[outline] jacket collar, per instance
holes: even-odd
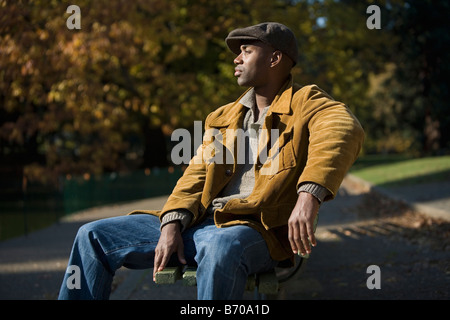
[[[269,110],[273,113],[285,114],[289,114],[291,110],[291,105],[293,90],[293,78],[291,74],[286,82],[279,91],[278,93],[275,97],[273,101]]]
[[[253,86],[244,92],[231,106],[219,116],[211,122],[210,127],[226,127],[230,125],[233,120],[236,124],[243,120],[243,117],[248,107],[244,106],[240,101],[245,101],[248,97],[248,93],[253,90]],[[279,91],[275,97],[268,111],[267,116],[271,113],[288,114],[291,110],[291,104],[293,89],[293,78],[291,74],[286,82]]]
[[[234,127],[235,125],[237,129],[237,124],[242,122],[246,111],[249,109],[243,105],[240,101],[252,88],[248,88],[234,103],[232,103],[230,107],[225,109],[222,114],[218,116],[218,117],[211,121],[210,126],[218,128],[223,127],[229,127],[232,121],[234,122]]]

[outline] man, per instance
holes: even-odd
[[[198,299],[238,299],[242,297],[248,275],[271,269],[281,261],[292,260],[295,254],[308,254],[316,243],[313,225],[321,202],[333,199],[345,175],[360,151],[364,134],[360,124],[345,105],[334,100],[315,85],[301,86],[294,83],[290,71],[297,62],[298,52],[295,36],[286,26],[278,23],[264,23],[232,31],[226,39],[227,46],[237,55],[234,61],[238,85],[249,88],[239,99],[212,112],[206,119],[203,142],[161,211],[136,211],[129,215],[92,222],[79,229],[68,265],[77,265],[82,272],[81,289],[68,289],[64,279],[59,298],[108,299],[114,271],[123,266],[134,268],[154,268],[154,274],[170,263],[197,264]],[[244,162],[237,152],[244,149]]]

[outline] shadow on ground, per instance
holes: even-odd
[[[360,218],[355,221],[332,225],[322,225],[317,230],[318,245],[314,250],[302,274],[283,286],[278,299],[384,299],[389,300],[408,299],[438,299],[447,300],[450,296],[450,222],[433,219],[411,210],[401,202],[392,201],[374,193],[361,195],[359,200],[355,206],[348,207],[341,202],[339,206],[322,207],[321,217],[341,214],[335,210],[354,212]],[[380,267],[380,289],[369,289],[367,285],[368,278],[373,274],[367,270],[372,264]],[[336,201],[344,200],[346,195]]]
[[[450,295],[450,222],[432,218],[413,211],[406,205],[355,185],[350,180],[345,180],[336,199],[321,206],[317,232],[318,245],[313,251],[302,273],[282,286],[277,299],[386,299],[390,300],[405,299],[448,299]],[[105,207],[84,211],[67,220],[24,237],[13,239],[0,243],[0,299],[56,299],[59,290],[73,241],[78,228],[85,222],[115,215],[122,215],[135,209],[150,208],[160,208],[165,201],[165,197],[121,205]],[[118,271],[114,281],[112,299],[146,300],[155,299],[196,299],[195,288],[186,288],[181,285],[159,287],[151,281],[152,269],[139,271],[122,268]],[[366,282],[369,276],[366,269],[372,265],[380,266],[381,289],[368,289]],[[251,299],[252,293],[245,297]]]

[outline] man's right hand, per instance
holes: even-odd
[[[181,234],[181,226],[179,220],[169,223],[162,228],[160,237],[157,245],[155,251],[154,267],[153,276],[153,281],[155,281],[155,275],[157,271],[162,271],[168,262],[171,256],[175,252],[177,252],[179,261],[183,264],[187,263],[184,256],[184,245],[183,240]]]

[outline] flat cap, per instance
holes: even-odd
[[[296,64],[298,59],[298,48],[295,36],[291,30],[283,24],[275,22],[265,22],[256,25],[243,28],[239,28],[231,31],[225,40],[226,44],[232,52],[238,55],[240,54],[240,48],[242,40],[257,40],[270,45],[276,49],[279,50],[285,54]]]

